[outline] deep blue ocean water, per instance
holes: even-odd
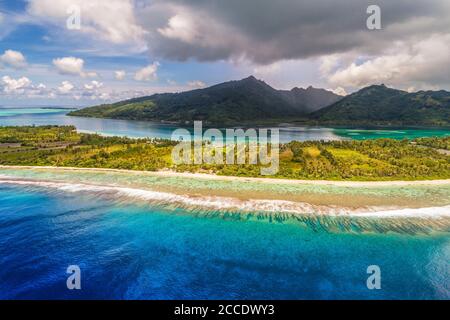
[[[235,220],[218,217],[214,218],[191,214],[179,209],[172,210],[116,201],[94,195],[67,193],[45,189],[0,185],[0,299],[7,299],[222,299],[398,299],[402,298],[421,299],[449,299],[450,286],[449,279],[450,241],[448,233],[411,235],[394,233],[332,233],[293,223]],[[80,265],[82,290],[66,289],[67,269],[68,265]],[[378,265],[381,269],[381,290],[369,290],[366,285],[368,265]]]

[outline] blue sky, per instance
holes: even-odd
[[[425,89],[450,89],[449,71],[450,41],[449,5],[443,0],[419,1],[409,6],[404,2],[380,1],[383,29],[374,32],[366,29],[367,3],[357,0],[342,0],[340,6],[328,11],[323,9],[334,3],[329,0],[286,0],[275,4],[267,0],[226,1],[138,0],[0,0],[0,105],[90,105],[160,92],[174,92],[188,90],[246,77],[252,74],[277,88],[287,89],[312,85],[345,94],[370,84],[381,83],[409,91]],[[80,11],[80,29],[72,30],[66,26],[73,6]]]

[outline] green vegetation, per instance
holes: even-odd
[[[260,165],[174,165],[171,160],[171,151],[176,142],[165,140],[135,139],[115,137],[103,137],[98,135],[77,133],[72,126],[46,126],[44,127],[0,127],[0,165],[49,166],[126,169],[152,171],[164,169],[194,172],[209,172],[223,175],[256,177],[260,175]],[[439,149],[448,149],[450,138],[445,138],[422,138],[414,141],[385,139],[356,141],[339,141],[325,142],[321,141],[301,142],[296,141],[281,145],[280,152],[280,170],[275,177],[294,179],[363,180],[399,180],[450,179],[450,155]]]
[[[73,116],[108,118],[135,120],[147,120],[183,123],[201,120],[208,124],[217,124],[221,125],[257,122],[284,122],[304,117],[308,113],[319,109],[339,100],[341,97],[322,89],[317,89],[310,87],[306,89],[295,88],[289,91],[277,90],[252,77],[237,81],[231,81],[207,88],[178,93],[160,94],[128,100],[116,103],[91,107],[69,113]]]
[[[409,125],[436,126],[450,126],[450,93],[446,91],[421,91],[414,93],[409,93],[404,91],[392,89],[382,85],[374,85],[362,89],[359,91],[346,97],[332,105],[315,112],[310,115],[310,119],[322,124],[363,125],[377,125],[394,126],[398,125],[403,126]]]
[[[430,147],[435,149],[448,150],[450,151],[450,137],[438,138],[433,137],[429,138],[419,138],[414,141],[419,145]]]
[[[207,88],[178,93],[158,94],[115,103],[91,107],[69,113],[74,116],[173,122],[185,124],[197,120],[203,120],[206,125],[267,124],[273,124],[285,122],[295,122],[322,125],[407,126],[450,126],[450,93],[446,91],[423,91],[411,93],[378,85],[369,86],[343,98],[325,90],[312,88],[303,89],[295,88],[289,91],[274,89],[262,81],[250,77],[239,81],[231,81]]]
[[[29,126],[25,126],[21,127],[2,127],[0,130],[0,143],[4,144],[8,143],[12,144],[19,143],[23,146],[45,147],[49,147],[51,146],[78,143],[80,140],[80,135],[75,131],[75,127],[71,126],[64,126],[60,127],[56,126],[43,126],[39,127]]]
[[[0,164],[7,165],[66,166],[93,168],[110,168],[140,170],[157,170],[170,165],[170,153],[173,143],[169,141],[145,140],[114,137],[104,137],[93,134],[80,134],[75,131],[75,127],[69,126],[48,126],[44,127],[0,127]]]

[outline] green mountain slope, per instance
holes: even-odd
[[[137,98],[116,103],[97,106],[75,111],[68,114],[73,116],[96,117],[139,120],[146,120],[180,122],[190,122],[194,120],[202,120],[210,124],[238,124],[244,122],[269,122],[286,121],[305,117],[309,113],[337,101],[342,97],[325,90],[312,88],[304,89],[295,88],[290,91],[277,90],[252,76],[239,81],[232,81],[216,85],[208,88],[179,93],[156,94],[148,97]]]
[[[450,92],[444,91],[422,91],[411,93],[386,87],[383,85],[374,85],[362,89],[325,108],[311,114],[310,118],[320,123],[347,124],[386,125],[419,125],[442,126],[450,125]]]

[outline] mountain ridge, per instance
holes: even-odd
[[[189,124],[196,120],[202,120],[207,125],[278,124],[287,122],[313,125],[380,126],[450,126],[450,93],[444,90],[409,92],[388,87],[383,84],[368,86],[344,97],[323,89],[318,89],[310,86],[305,89],[296,87],[290,90],[277,90],[263,81],[252,76],[239,80],[229,81],[205,88],[176,93],[160,93],[149,96],[130,99],[111,104],[100,105],[71,112],[68,115],[77,116],[137,120],[142,120]]]
[[[100,105],[86,108],[69,113],[73,116],[98,117],[137,120],[165,121],[179,123],[201,120],[211,124],[238,124],[242,122],[265,121],[299,119],[304,118],[308,114],[342,98],[329,91],[310,87],[306,89],[294,88],[290,90],[279,90],[275,89],[263,81],[252,76],[239,80],[230,81],[214,85],[206,88],[176,93],[160,93],[149,96],[130,99],[111,104]]]
[[[361,89],[328,106],[310,114],[310,119],[318,121],[320,123],[347,123],[379,125],[417,125],[446,126],[450,125],[450,93],[444,90],[434,91],[429,90],[427,91],[409,92],[387,87],[383,84],[379,85],[372,85]]]

